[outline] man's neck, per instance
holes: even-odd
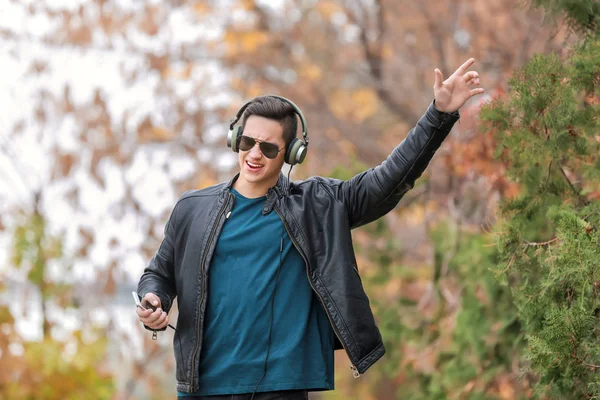
[[[271,183],[259,184],[250,183],[243,180],[239,179],[233,184],[233,188],[243,196],[249,198],[256,198],[260,197],[265,196],[270,188],[276,185],[277,181]]]

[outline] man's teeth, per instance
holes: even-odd
[[[261,165],[255,164],[252,163],[247,161],[247,164],[254,168],[258,168],[262,166]]]

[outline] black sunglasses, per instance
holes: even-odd
[[[238,138],[238,143],[237,148],[242,151],[248,151],[252,149],[259,142],[259,147],[264,156],[270,159],[276,158],[279,152],[286,148],[284,147],[279,149],[277,145],[273,143],[268,142],[260,141],[248,136],[243,135]]]

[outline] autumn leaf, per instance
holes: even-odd
[[[151,135],[150,133],[149,139],[153,141],[163,142],[167,142],[172,140],[175,136],[174,132],[166,128],[162,127],[158,127],[154,126],[151,130]]]
[[[227,46],[227,57],[234,57],[243,54],[251,54],[257,51],[259,47],[265,45],[269,40],[269,35],[262,31],[254,30],[256,31],[240,32],[230,31],[226,32],[224,39]]]
[[[374,115],[377,110],[378,102],[377,95],[373,89],[369,88],[362,88],[357,90],[349,91],[341,89],[335,90],[330,98],[329,103],[332,113],[339,119],[344,119],[359,123]]]
[[[329,18],[330,17],[339,12],[343,12],[343,10],[340,5],[332,1],[320,1],[316,6],[316,10],[322,15]]]
[[[205,175],[203,176],[199,176],[197,179],[195,187],[197,189],[202,189],[213,185],[217,183],[218,182],[214,179]]]
[[[354,117],[355,121],[360,122],[374,115],[377,110],[378,102],[378,98],[376,92],[371,88],[364,88],[356,91],[352,93],[352,100],[355,106],[355,110]]]
[[[211,9],[205,2],[198,2],[193,6],[194,12],[196,12],[198,14],[203,16],[204,15],[208,14]]]
[[[299,68],[299,74],[303,81],[307,81],[314,82],[320,80],[323,74],[321,68],[317,65],[313,63],[306,63]]]

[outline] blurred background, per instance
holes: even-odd
[[[446,77],[471,56],[487,93],[472,100],[461,110],[461,118],[423,176],[392,213],[377,222],[353,232],[359,268],[387,346],[388,354],[363,376],[354,380],[345,352],[336,353],[336,392],[313,395],[313,399],[513,399],[531,396],[533,387],[519,356],[523,343],[510,293],[489,270],[498,263],[493,241],[486,233],[496,223],[498,203],[516,196],[520,187],[507,177],[505,163],[495,157],[496,138],[479,127],[478,110],[483,103],[505,95],[511,74],[536,54],[561,54],[580,37],[559,18],[549,19],[543,10],[518,0],[331,0],[221,0],[217,1],[155,0],[0,0],[0,399],[159,399],[175,397],[172,331],[160,332],[158,342],[137,322],[131,293],[162,238],[166,220],[180,193],[230,179],[237,170],[237,156],[225,146],[229,120],[246,100],[266,92],[286,96],[301,107],[308,120],[311,148],[306,162],[292,171],[293,180],[318,175],[345,178],[380,163],[405,136],[431,102],[435,67]]]

